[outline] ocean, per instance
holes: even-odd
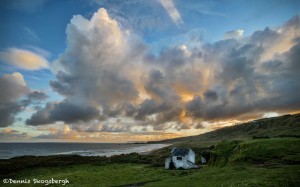
[[[0,159],[8,159],[13,157],[29,155],[36,156],[59,155],[70,155],[93,156],[107,156],[107,157],[115,155],[134,153],[134,152],[139,153],[146,153],[150,151],[168,146],[168,144],[144,144],[122,143],[118,143],[120,144],[114,143],[0,143]]]

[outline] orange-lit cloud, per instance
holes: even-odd
[[[46,68],[48,68],[48,62],[46,58],[44,56],[40,55],[28,50],[15,48],[10,48],[8,49],[0,52],[0,60],[6,63],[11,64],[20,68],[28,70],[36,70]]]

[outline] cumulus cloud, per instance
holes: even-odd
[[[46,58],[44,56],[40,55],[28,50],[15,48],[10,48],[0,52],[0,60],[4,62],[18,67],[27,70],[36,70],[46,68],[48,67],[48,62]]]
[[[136,38],[133,32],[122,28],[116,20],[111,17],[102,7],[89,20],[79,15],[73,17],[67,28],[67,49],[54,61],[56,67],[53,71],[57,78],[49,83],[53,89],[64,97],[63,101],[56,103],[49,103],[44,107],[40,108],[26,123],[30,125],[39,125],[53,123],[60,121],[70,124],[76,131],[101,131],[112,132],[131,131],[137,128],[158,131],[173,129],[177,130],[193,128],[199,129],[204,127],[201,122],[206,121],[215,121],[236,118],[245,118],[245,114],[258,115],[267,112],[288,112],[300,109],[300,99],[297,94],[300,90],[298,82],[299,78],[299,41],[298,15],[288,22],[277,28],[258,31],[247,37],[242,37],[242,31],[237,31],[231,39],[198,45],[181,44],[165,48],[158,53],[153,54],[149,47]],[[282,45],[276,41],[288,41],[289,48],[284,50],[273,46]],[[124,119],[129,117],[132,121],[126,125],[113,119]],[[287,34],[285,30],[293,30],[293,36]]]

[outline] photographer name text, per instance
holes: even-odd
[[[63,179],[53,179],[55,178],[47,179],[39,179],[33,178],[35,179],[3,179],[3,183],[6,184],[43,184],[47,186],[48,185],[55,184],[59,184],[64,185],[69,184],[69,180],[67,178]]]

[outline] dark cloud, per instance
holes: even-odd
[[[89,121],[98,117],[100,112],[96,109],[92,107],[86,106],[81,106],[73,104],[66,100],[59,103],[47,103],[46,107],[40,109],[35,113],[31,116],[31,118],[26,121],[26,124],[31,125],[38,125],[49,124],[53,123],[57,121],[61,121],[67,123],[72,123],[82,121]]]
[[[40,125],[53,123],[54,121],[50,119],[50,111],[54,109],[54,104],[52,103],[47,103],[45,107],[46,108],[41,108],[37,110],[37,112],[32,115],[31,118],[30,118],[26,120],[26,124],[31,125]]]
[[[1,90],[0,95],[0,127],[6,127],[12,124],[16,121],[16,117],[14,117],[28,106],[33,104],[38,105],[42,101],[47,99],[48,97],[46,94],[40,91],[34,91],[30,92],[30,89],[26,85],[25,81],[22,74],[16,72],[11,74],[4,74],[0,79],[0,86]]]
[[[67,75],[67,74],[61,71],[59,71],[56,75],[56,77],[57,81],[50,81],[50,85],[53,89],[55,91],[62,95],[67,96],[73,95],[74,93],[72,92],[74,87],[79,83],[79,82],[78,78],[74,77],[70,76],[72,75]]]
[[[253,43],[261,45],[264,45],[272,43],[280,37],[280,34],[273,30],[268,27],[261,31],[257,31],[252,34],[250,39],[252,40],[249,40]],[[270,46],[265,46],[268,47]]]
[[[171,69],[172,70],[177,69],[175,68],[180,68],[180,66],[184,65],[185,61],[186,63],[186,58],[184,48],[183,46],[179,47],[176,47],[163,49],[159,56],[159,59],[157,59],[159,63],[163,63],[166,67],[167,70]]]
[[[156,99],[160,100],[160,102],[165,102],[170,103],[174,101],[174,100],[178,100],[180,99],[176,92],[175,93],[171,86],[169,80],[163,74],[160,70],[151,70],[149,74],[147,82],[145,84],[145,88],[148,93],[153,97]]]
[[[28,99],[30,99],[36,101],[42,101],[47,99],[48,97],[46,94],[40,91],[34,91],[29,94],[28,95]]]
[[[26,86],[26,84],[24,80],[22,75],[19,73],[14,73],[12,74],[5,74],[1,77],[0,78],[0,86],[1,90],[0,95],[0,102],[5,102],[14,101],[20,97],[28,92],[29,92],[29,90]]]
[[[34,91],[30,93],[29,93],[26,98],[21,101],[24,108],[25,107],[26,107],[30,105],[31,104],[36,104],[34,105],[40,104],[48,98],[49,96],[44,93],[45,92],[39,91]]]
[[[198,116],[199,117],[203,116],[204,110],[205,110],[204,106],[204,102],[203,104],[201,97],[198,96],[196,97],[191,101],[189,101],[186,105],[186,107],[188,115],[196,117]]]
[[[99,130],[99,131],[104,132],[130,132],[130,128],[132,127],[128,126],[127,126],[123,124],[117,124],[111,125],[106,124],[102,125],[100,129]],[[96,131],[91,131],[94,132]]]
[[[204,125],[200,123],[195,123],[197,124],[194,124],[193,128],[198,129],[204,129],[206,127]]]
[[[79,121],[89,121],[89,120],[97,118],[97,117],[99,114],[98,110],[92,107],[88,106],[79,106],[71,103],[67,101],[64,101],[55,105],[53,110],[50,113],[50,119],[52,119],[54,121],[63,121],[67,123],[71,123]]]
[[[27,139],[31,137],[26,133],[20,133],[17,131],[13,130],[9,132],[2,131],[1,133],[0,131],[0,140],[15,140],[13,141],[17,140],[24,141],[24,139]]]
[[[1,127],[5,127],[10,125],[14,123],[17,120],[15,116],[27,107],[33,104],[40,104],[41,101],[43,101],[49,97],[44,93],[39,91],[33,91],[27,95],[25,99],[21,100],[16,100],[13,102],[0,102],[0,125]]]
[[[167,122],[178,122],[179,120],[179,115],[180,115],[182,110],[179,108],[174,107],[170,109],[162,112],[158,114],[158,115],[155,121],[154,125],[155,125],[154,129],[160,129],[161,125],[162,125]]]
[[[218,99],[218,96],[216,92],[211,90],[207,90],[204,94],[204,95],[206,99],[214,101]]]
[[[0,127],[6,127],[14,123],[16,119],[15,120],[15,115],[19,113],[22,109],[22,105],[18,100],[19,98],[29,92],[29,90],[27,87],[22,75],[19,73],[14,73],[12,74],[5,74],[1,77],[0,78],[0,86],[1,90],[0,95]]]
[[[140,108],[139,107],[136,117],[135,115],[135,119],[142,120],[146,119],[145,118],[145,116],[151,115],[157,113],[161,111],[161,107],[163,107],[164,106],[160,106],[154,101],[156,100],[151,99],[147,99],[142,102],[144,103],[141,103]]]
[[[15,121],[15,115],[20,112],[22,107],[16,102],[10,102],[2,103],[1,101],[0,106],[0,127],[6,127],[14,123]]]

